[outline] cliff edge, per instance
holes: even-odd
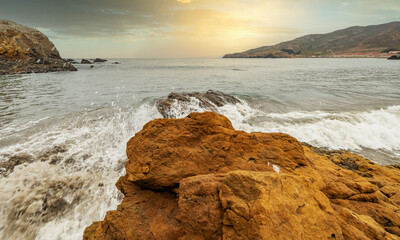
[[[249,133],[235,130],[228,118],[213,112],[193,113],[182,119],[157,119],[149,122],[127,143],[127,155],[129,160],[126,164],[126,175],[120,178],[116,185],[125,197],[116,210],[108,212],[103,221],[94,223],[86,228],[83,239],[177,239],[181,240],[232,239],[400,239],[400,166],[381,166],[359,156],[343,151],[329,151],[302,145],[294,138],[286,134],[278,133]]]
[[[76,71],[77,69],[70,63],[61,58],[59,53],[54,45],[44,34],[37,30],[23,26],[14,22],[0,19],[0,75],[10,74],[33,73],[37,73],[61,71]]]

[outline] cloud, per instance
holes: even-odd
[[[173,52],[173,47],[180,48],[174,42],[178,42],[183,46],[201,42],[228,52],[235,48],[237,51],[260,45],[272,44],[297,37],[307,33],[317,33],[326,32],[353,25],[377,24],[397,20],[400,13],[400,8],[396,0],[286,0],[276,1],[254,0],[87,0],[70,0],[66,1],[58,0],[13,0],[2,2],[0,12],[2,18],[9,19],[25,25],[42,29],[51,38],[62,44],[69,39],[86,43],[94,39],[105,44],[109,40],[107,48],[116,41],[130,43],[147,42],[140,45],[143,51],[151,51],[155,45],[166,46]],[[179,49],[183,52],[188,49]]]

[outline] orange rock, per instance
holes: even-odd
[[[400,239],[400,209],[399,204],[400,192],[400,169],[396,166],[380,166],[359,156],[343,151],[330,151],[307,146],[301,146],[297,140],[285,134],[273,133],[248,133],[234,130],[229,120],[224,116],[211,112],[193,113],[183,119],[158,119],[150,122],[128,142],[127,153],[129,160],[126,165],[127,174],[116,183],[125,196],[117,210],[108,212],[104,220],[96,223],[86,229],[83,239],[175,239],[179,240],[266,239]]]
[[[220,189],[220,199],[222,203],[224,211],[223,222],[223,239],[328,239],[332,238],[337,239],[343,239],[342,232],[334,211],[331,206],[329,199],[314,185],[312,178],[284,174],[251,172],[245,171],[235,171],[228,174],[223,183]]]
[[[178,204],[176,194],[169,192],[156,192],[142,189],[135,185],[127,181],[125,177],[121,177],[117,183],[118,188],[124,193],[125,197],[122,202],[115,211],[110,211],[101,223],[95,223],[85,231],[84,239],[176,239],[176,236],[182,235],[180,224],[176,216],[178,212]],[[99,232],[103,233],[99,238]]]
[[[128,179],[143,187],[154,189],[176,188],[181,180],[187,177],[204,174],[215,173],[224,173],[235,170],[268,171],[273,171],[272,164],[279,165],[283,172],[289,172],[300,166],[308,165],[301,146],[297,140],[287,134],[277,133],[249,133],[234,130],[229,120],[223,116],[210,111],[204,113],[193,113],[183,119],[158,119],[150,122],[128,142],[127,153],[129,160],[126,165]]]
[[[200,175],[184,179],[180,182],[179,193],[179,211],[178,218],[181,222],[183,228],[185,232],[185,237],[181,239],[187,240],[191,239],[202,240],[217,240],[221,238],[222,234],[222,225],[223,209],[219,197],[219,188],[226,175],[224,174],[210,174],[206,175]]]

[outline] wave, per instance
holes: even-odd
[[[106,109],[69,116],[58,119],[45,119],[37,126],[36,133],[30,135],[33,130],[29,129],[29,136],[21,138],[20,143],[0,149],[0,186],[0,221],[0,239],[82,239],[83,229],[94,221],[102,220],[108,210],[116,208],[122,198],[121,194],[115,187],[115,183],[124,172],[124,165],[127,160],[125,153],[126,142],[149,121],[155,118],[161,117],[154,106],[147,103],[140,106],[123,109],[116,106],[112,109]],[[7,163],[7,168],[1,169],[1,163]]]
[[[229,118],[236,129],[251,132],[281,132],[289,134],[297,138],[299,141],[308,143],[318,147],[326,147],[332,149],[343,149],[357,152],[361,152],[366,149],[384,152],[389,152],[395,157],[400,157],[400,106],[396,105],[376,110],[363,111],[343,112],[305,111],[294,111],[286,113],[266,113],[243,100],[242,102],[234,105],[228,104],[221,107],[216,107],[217,112],[223,114]],[[197,102],[193,100],[189,109],[186,105],[186,111],[183,110],[182,106],[175,106],[176,111],[181,118],[193,111],[201,112],[207,110],[201,108]]]
[[[17,238],[32,239],[81,239],[84,228],[93,222],[104,218],[106,211],[116,208],[121,200],[121,195],[114,185],[120,175],[124,175],[124,165],[127,160],[125,154],[126,142],[150,120],[161,117],[156,108],[153,98],[137,106],[122,108],[115,103],[111,109],[100,109],[68,116],[63,116],[58,119],[43,119],[39,122],[18,128],[21,138],[19,143],[0,148],[0,163],[11,162],[15,164],[0,172],[0,185],[5,187],[0,188],[0,235],[4,239]],[[382,109],[359,112],[296,111],[284,113],[267,113],[243,100],[241,103],[224,105],[216,108],[218,112],[228,117],[236,129],[251,132],[284,132],[315,146],[360,151],[364,149],[382,150],[390,152],[393,156],[400,157],[400,106],[393,106]],[[181,118],[193,111],[202,112],[206,110],[201,108],[194,100],[191,107],[183,109],[176,105]],[[24,131],[29,131],[29,135],[24,136]]]

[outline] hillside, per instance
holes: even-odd
[[[387,57],[388,54],[378,54],[390,50],[400,50],[400,22],[393,22],[385,24],[366,26],[367,27],[355,26],[325,34],[312,34],[297,38],[293,40],[281,43],[271,46],[266,46],[249,50],[244,52],[231,54],[226,54],[223,58],[263,58],[286,57],[310,57],[317,56],[329,57],[350,56],[355,55],[375,57]]]
[[[60,71],[77,71],[74,66],[62,59],[58,51],[54,45],[44,34],[37,30],[16,23],[11,21],[0,19],[0,75],[10,74],[31,73],[51,72]]]

